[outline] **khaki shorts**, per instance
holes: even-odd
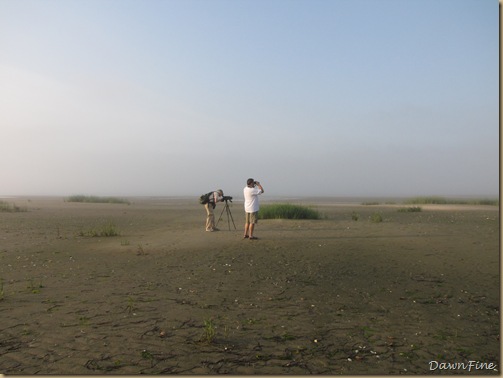
[[[246,213],[246,218],[245,223],[256,224],[258,223],[258,212],[254,212],[252,213]]]

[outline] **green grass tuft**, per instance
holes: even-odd
[[[272,204],[268,205],[264,205],[260,208],[259,215],[259,219],[320,219],[320,214],[314,209],[303,206],[288,204]]]
[[[214,341],[216,334],[216,328],[212,320],[208,320],[204,320],[204,333],[201,339],[203,341],[210,344]]]
[[[370,221],[373,223],[380,223],[384,220],[383,219],[380,213],[376,212],[377,213],[373,213],[370,217]]]

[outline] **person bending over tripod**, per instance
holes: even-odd
[[[260,183],[251,178],[247,179],[247,186],[243,189],[244,195],[244,206],[246,215],[245,224],[244,235],[244,239],[248,238],[251,240],[259,239],[253,235],[255,225],[258,223],[258,218],[259,204],[258,195],[264,193],[264,189]]]
[[[204,205],[207,213],[206,224],[206,231],[211,232],[219,230],[215,227],[214,216],[214,210],[217,202],[224,202],[223,196],[223,192],[220,188],[219,190],[212,192],[209,197],[209,202]]]

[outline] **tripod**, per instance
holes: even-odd
[[[222,218],[222,214],[223,216],[224,211],[226,211],[228,224],[229,230],[230,232],[230,221],[231,219],[234,226],[235,231],[236,229],[236,227],[230,209],[227,198],[226,200],[225,198],[225,205],[216,224],[217,227],[219,222]]]

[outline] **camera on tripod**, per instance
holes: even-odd
[[[221,214],[216,224],[217,226],[221,219],[225,211],[227,215],[227,219],[229,230],[230,232],[230,222],[232,219],[232,224],[234,225],[234,229],[236,229],[236,226],[234,222],[230,208],[230,204],[229,206],[228,202],[232,202],[233,197],[231,196],[222,196],[222,201],[226,203],[225,204]]]

